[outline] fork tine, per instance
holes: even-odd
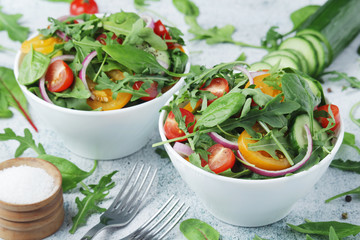
[[[182,211],[184,212],[180,214],[168,228],[169,229],[166,229],[164,233],[159,237],[159,240],[166,236],[175,226],[181,219],[185,214],[189,208],[189,207],[190,206],[186,207],[184,211]]]
[[[117,204],[119,200],[122,196],[122,195],[125,191],[126,188],[129,183],[129,182],[133,175],[138,163],[135,163],[135,164],[130,173],[125,181],[118,194],[116,197],[113,202],[108,209],[109,209],[109,210],[114,208]]]

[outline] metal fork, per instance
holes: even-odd
[[[179,199],[174,199],[174,196],[171,196],[169,200],[148,220],[136,230],[127,236],[119,240],[146,239],[152,240],[157,239],[161,239],[167,235],[170,231],[180,220],[184,215],[189,208],[190,207],[184,207],[184,203],[179,204]],[[156,236],[161,235],[158,237]]]
[[[151,166],[147,169],[144,178],[143,176],[141,182],[140,176],[144,175],[144,165],[141,165],[138,174],[134,174],[137,168],[138,168],[136,163],[126,180],[115,199],[109,208],[102,214],[100,218],[100,222],[88,231],[80,240],[90,240],[103,229],[111,227],[122,227],[126,225],[135,217],[138,212],[140,208],[141,204],[146,196],[154,180],[157,170],[156,168],[151,176],[150,175]],[[136,176],[132,184],[130,182],[134,175]],[[149,177],[150,181],[146,181]]]

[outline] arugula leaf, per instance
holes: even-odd
[[[347,132],[344,132],[344,136],[342,144],[348,145],[349,146],[353,148],[358,151],[359,155],[360,153],[360,149],[357,145],[356,147],[355,139],[355,135],[351,133]]]
[[[200,12],[199,13],[199,9],[192,1],[188,0],[173,0],[173,3],[177,10],[184,14],[185,16],[198,17]]]
[[[27,39],[29,32],[29,28],[19,25],[18,21],[22,16],[22,14],[17,14],[9,15],[2,12],[2,8],[0,5],[0,31],[4,31],[3,30],[7,31],[9,38],[15,41],[23,42]]]
[[[356,125],[360,127],[360,119],[356,119],[355,117],[355,113],[356,109],[360,106],[360,102],[358,102],[354,104],[351,109],[349,114],[350,118]]]
[[[139,6],[144,7],[149,5],[150,4],[146,1],[161,1],[159,0],[134,0],[134,2],[135,6]]]
[[[293,24],[293,28],[292,31],[296,31],[300,26],[303,23],[312,15],[318,10],[320,6],[318,5],[308,5],[293,12],[290,16],[290,18]]]
[[[298,225],[294,225],[287,223],[287,225],[297,232],[311,234],[315,234],[320,235],[329,236],[329,231],[331,226],[333,227],[339,238],[343,238],[351,235],[355,236],[356,235],[360,232],[360,226],[352,224],[339,222],[335,221],[323,222],[315,222],[307,221],[306,223]]]
[[[32,48],[30,52],[25,56],[20,67],[19,72],[19,76],[18,80],[20,84],[24,85],[28,85],[33,83],[40,79],[45,73],[50,62],[50,58],[45,55],[41,53],[36,51]]]
[[[64,192],[71,189],[76,187],[77,183],[78,183],[92,174],[96,168],[97,164],[96,161],[92,170],[88,172],[86,172],[80,169],[74,164],[68,160],[58,157],[46,154],[42,144],[36,144],[29,129],[24,129],[24,136],[17,136],[14,131],[9,128],[4,129],[4,133],[0,133],[0,141],[15,140],[20,143],[15,153],[15,158],[19,157],[23,154],[25,150],[30,149],[34,150],[38,154],[38,158],[43,159],[52,163],[58,168],[62,175],[63,182],[62,183],[62,187]]]
[[[242,52],[238,58],[237,57],[236,61],[245,61],[247,58],[246,54],[243,52]]]
[[[79,77],[75,77],[75,82],[72,89],[68,89],[62,92],[54,92],[53,94],[55,95],[55,99],[62,98],[71,98],[84,99],[88,99],[91,95],[91,94],[85,87],[83,83]]]
[[[267,32],[265,38],[264,37],[261,41],[261,46],[265,48],[270,50],[274,50],[278,49],[279,46],[281,41],[284,36],[276,31],[276,29],[279,27],[275,26],[271,26],[269,30]]]
[[[255,235],[253,239],[254,240],[267,240],[269,239],[262,238],[257,235]]]
[[[79,226],[86,223],[87,218],[94,213],[101,213],[106,211],[106,208],[101,208],[96,204],[104,199],[109,194],[109,190],[115,186],[115,182],[112,181],[112,176],[118,171],[114,171],[109,174],[102,177],[97,185],[93,184],[87,186],[83,184],[83,188],[80,188],[80,192],[85,196],[81,201],[78,196],[75,201],[77,205],[78,209],[78,213],[72,218],[73,223],[72,227],[69,232],[72,234],[74,234]]]
[[[354,172],[360,174],[360,162],[356,161],[348,160],[344,161],[340,159],[336,159],[332,161],[330,166],[333,167],[346,171],[349,171]]]
[[[167,158],[170,159],[169,155],[167,153],[163,147],[159,147],[155,149],[155,153],[159,155],[161,159],[162,158],[163,160],[163,158]]]
[[[330,198],[326,200],[325,199],[325,203],[327,203],[333,200],[341,197],[344,196],[352,194],[358,194],[359,196],[360,192],[360,186],[356,188],[345,192],[341,193]]]
[[[38,130],[32,121],[29,115],[27,107],[27,101],[19,86],[16,81],[13,70],[4,67],[0,67],[0,117],[11,117],[13,113],[9,110],[9,106],[13,107],[22,113],[23,115],[36,131]]]
[[[208,224],[198,219],[188,219],[181,222],[180,226],[180,230],[188,240],[194,239],[201,240],[201,239],[206,240],[218,240],[220,239],[220,235],[218,231],[217,231],[212,227]]]
[[[355,77],[351,76],[348,76],[348,74],[343,72],[333,71],[329,71],[331,72],[326,72],[321,75],[321,77],[327,76],[327,80],[335,82],[337,81],[344,80],[350,83],[351,87],[360,89],[360,80]]]

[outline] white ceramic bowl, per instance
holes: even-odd
[[[108,111],[85,111],[69,109],[57,106],[49,103],[43,100],[32,93],[24,86],[19,84],[21,89],[34,112],[40,116],[61,137],[66,147],[72,152],[85,158],[103,160],[122,158],[131,154],[142,148],[150,139],[151,134],[156,128],[156,122],[159,116],[159,110],[172,95],[180,89],[184,82],[184,78],[181,78],[173,87],[161,96],[150,101],[137,105],[121,109]],[[23,57],[22,53],[19,51],[16,56],[14,66],[14,71],[16,79],[18,78],[20,64]],[[189,59],[184,72],[188,72],[190,68],[190,62]],[[189,57],[189,54],[184,47],[185,52]],[[35,34],[29,38],[35,37]]]
[[[254,227],[261,226],[273,223],[283,218],[289,213],[296,202],[310,192],[315,184],[321,177],[327,169],[339,148],[342,142],[344,133],[344,127],[342,123],[340,129],[337,134],[337,140],[333,149],[320,163],[307,170],[290,176],[263,180],[251,180],[230,178],[210,173],[203,170],[190,163],[182,157],[172,148],[170,144],[165,144],[165,149],[169,156],[173,164],[182,178],[195,193],[207,208],[209,212],[219,219],[227,223],[239,226],[248,227]],[[158,123],[159,130],[162,141],[168,140],[165,135],[163,126],[166,116],[166,112],[162,110]]]

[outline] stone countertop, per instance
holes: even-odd
[[[296,203],[291,213],[283,219],[271,225],[254,228],[239,227],[227,224],[217,219],[210,214],[196,196],[181,179],[169,160],[160,158],[151,147],[152,143],[160,141],[158,131],[154,130],[150,141],[144,148],[132,155],[121,159],[110,161],[101,161],[95,173],[84,182],[87,183],[97,183],[102,176],[111,172],[115,169],[119,171],[113,178],[117,185],[109,194],[109,198],[114,197],[118,191],[128,172],[137,160],[158,168],[158,174],[147,205],[127,228],[123,230],[109,229],[100,234],[94,239],[117,239],[149,216],[167,200],[170,195],[174,195],[184,201],[190,208],[183,219],[196,218],[206,222],[219,231],[223,239],[252,239],[256,234],[266,239],[305,239],[305,235],[296,233],[290,230],[285,223],[302,224],[306,218],[315,221],[340,221],[360,225],[360,212],[359,197],[354,197],[352,202],[348,203],[341,198],[325,205],[324,200],[339,193],[358,187],[360,180],[360,175],[330,168],[307,196]],[[217,1],[195,0],[200,9],[199,24],[206,28],[231,24],[235,26],[237,30],[233,39],[250,43],[257,44],[270,26],[279,26],[280,32],[285,32],[292,27],[289,16],[292,11],[309,4],[323,4],[323,0],[290,1],[272,0],[231,0]],[[31,115],[39,130],[36,134],[22,115],[15,110],[13,118],[5,119],[0,119],[0,133],[5,128],[12,128],[18,135],[23,135],[24,128],[29,128],[32,132],[36,141],[42,143],[47,153],[71,160],[81,168],[85,170],[91,170],[93,162],[73,154],[65,148],[63,143],[41,118],[35,114],[30,106]],[[0,5],[5,13],[11,14],[20,13],[24,15],[19,21],[31,29],[31,33],[46,25],[48,16],[58,17],[69,14],[69,7],[67,3],[38,0],[29,1],[21,0],[1,0]],[[248,62],[254,62],[258,60],[266,53],[262,50],[246,49],[230,44],[207,45],[204,41],[187,41],[187,46],[190,51],[192,64],[202,64],[209,67],[220,62],[229,62],[235,60],[243,51],[248,57]],[[339,106],[345,125],[345,131],[357,134],[357,145],[360,146],[360,129],[348,119],[351,105],[360,100],[359,91],[350,88],[342,89],[349,84],[343,81],[338,82],[328,82],[324,84],[325,91],[326,96],[330,101]],[[77,212],[75,197],[82,197],[78,190],[74,190],[64,194],[66,217],[63,225],[60,230],[46,239],[80,239],[87,230],[98,222],[100,216],[96,213],[88,219],[86,225],[79,228],[77,232],[73,235],[69,233],[72,223],[71,219]],[[333,63],[328,69],[342,71],[360,78],[359,56],[355,53],[360,42],[360,35],[352,43]],[[192,35],[186,32],[188,28],[185,24],[182,15],[175,9],[170,0],[162,0],[158,2],[150,2],[149,8],[155,11],[179,28],[185,33],[185,40],[191,39]],[[135,11],[133,0],[111,1],[107,0],[97,0],[100,12]],[[14,141],[0,142],[0,162],[14,157],[18,143]],[[338,153],[336,158],[359,160],[359,156],[355,150],[343,146]],[[15,56],[14,52],[0,52],[0,66],[12,68]],[[15,49],[20,48],[20,43],[10,41],[5,32],[0,32],[0,45]],[[185,239],[177,225],[166,239]],[[112,200],[102,201],[101,206],[105,207],[109,206]],[[23,156],[34,156],[34,152],[27,150]],[[348,212],[348,219],[343,221],[341,217],[344,212]]]

